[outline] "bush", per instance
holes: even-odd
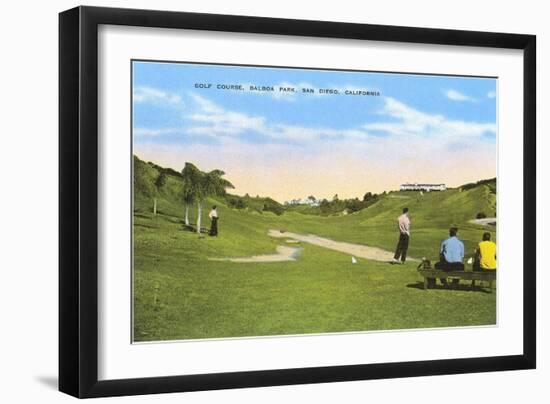
[[[263,210],[263,211],[267,211],[275,213],[277,215],[281,215],[284,213],[284,209],[281,205],[274,203],[264,203]]]
[[[239,209],[243,209],[247,207],[247,205],[242,199],[238,198],[229,198],[228,201],[229,206],[232,208]]]
[[[357,198],[355,199],[346,200],[345,204],[346,208],[350,214],[351,213],[356,212],[364,208],[364,202],[360,201]]]

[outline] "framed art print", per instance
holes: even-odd
[[[60,390],[78,397],[92,397],[535,368],[535,36],[187,13],[81,7],[60,14]]]

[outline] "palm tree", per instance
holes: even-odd
[[[220,170],[214,170],[207,173],[201,173],[200,178],[199,185],[197,188],[196,197],[198,206],[197,227],[197,232],[200,233],[202,218],[202,204],[205,199],[210,196],[224,196],[227,188],[233,188],[235,187],[227,180],[221,177],[226,173]]]
[[[216,170],[206,173],[200,171],[196,166],[191,163],[186,162],[182,174],[184,183],[183,192],[183,201],[185,205],[185,223],[189,226],[189,217],[188,219],[189,206],[196,201],[198,206],[197,224],[197,233],[200,233],[202,221],[202,213],[203,203],[206,198],[210,196],[221,196],[225,194],[227,188],[235,188],[228,180],[222,178],[225,173],[220,170]]]
[[[183,183],[183,193],[182,197],[185,207],[185,224],[189,227],[189,207],[195,202],[200,180],[201,174],[202,174],[198,168],[191,163],[186,162],[183,171],[182,169]]]
[[[183,201],[185,205],[185,212],[184,221],[186,226],[190,226],[189,217],[189,208],[194,202],[194,197],[192,193],[187,191],[188,190],[184,188],[183,195]]]

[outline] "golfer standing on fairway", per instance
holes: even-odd
[[[209,214],[209,217],[211,221],[211,227],[209,233],[210,236],[217,236],[218,234],[218,218],[217,207],[215,204]]]
[[[406,256],[409,243],[410,233],[410,220],[408,214],[408,208],[404,207],[402,215],[398,219],[398,228],[400,233],[399,238],[397,245],[395,254],[392,263],[400,263],[399,258],[403,264],[406,260]]]

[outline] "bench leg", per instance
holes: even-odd
[[[428,278],[426,277],[424,277],[424,290],[427,290],[428,286]]]
[[[475,280],[472,280],[471,287],[473,291],[475,288]]]

